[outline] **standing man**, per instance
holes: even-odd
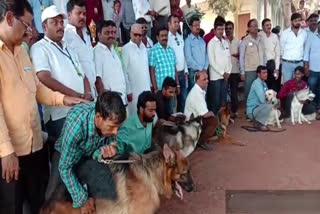
[[[116,39],[116,26],[114,22],[110,20],[99,22],[97,26],[97,34],[99,42],[94,49],[94,60],[97,74],[96,85],[99,96],[106,90],[115,91],[121,93],[122,100],[125,105],[127,105],[127,94],[129,102],[133,101],[132,100],[132,94],[127,91],[127,81],[124,74],[121,61],[119,57],[114,48],[114,43]]]
[[[191,33],[190,33],[185,41],[185,56],[188,68],[188,74],[189,72],[188,81],[188,91],[189,93],[195,83],[195,76],[196,72],[201,71],[207,71],[208,67],[208,57],[207,53],[206,44],[199,34],[200,32],[200,19],[198,18],[192,18],[189,24],[191,28]]]
[[[232,67],[231,60],[230,48],[228,43],[223,37],[225,30],[225,23],[220,21],[215,21],[214,29],[215,27],[216,36],[209,42],[207,50],[208,50],[209,66],[209,73],[210,79],[208,87],[208,94],[207,98],[208,102],[208,109],[215,114],[217,114],[220,108],[227,103],[227,91],[228,79],[231,72]]]
[[[309,76],[308,81],[308,85],[309,85],[312,92],[316,94],[316,97],[313,102],[317,110],[319,111],[320,107],[320,58],[319,60],[320,52],[320,20],[319,18],[317,25],[318,23],[318,32],[314,34],[310,34],[306,43],[304,54],[305,73]]]
[[[157,38],[158,42],[152,49],[149,54],[149,66],[152,86],[153,88],[153,92],[156,93],[161,90],[163,82],[166,77],[170,77],[176,80],[178,91],[179,95],[179,88],[180,88],[178,76],[176,70],[176,59],[174,51],[171,47],[168,46],[168,30],[166,27],[162,27],[157,30]]]
[[[183,13],[184,18],[183,25],[183,36],[185,40],[190,32],[190,30],[187,23],[188,21],[187,16],[188,14],[193,12],[195,10],[195,6],[191,4],[191,0],[186,0],[186,5],[184,5],[181,9]]]
[[[133,5],[132,0],[123,0],[122,9],[123,7],[122,20],[122,40],[124,44],[128,43],[130,40],[130,29],[132,25],[136,22],[135,15],[133,8]]]
[[[258,66],[263,64],[263,55],[264,49],[262,40],[258,33],[258,23],[256,19],[251,19],[248,23],[248,29],[249,33],[242,41],[240,45],[240,67],[241,79],[245,81],[245,102],[246,104],[247,100],[250,89],[253,82],[256,78],[256,69]]]
[[[184,42],[183,38],[178,32],[178,31],[180,27],[179,23],[179,19],[176,15],[171,15],[168,20],[169,31],[168,40],[168,45],[174,50],[176,58],[177,63],[176,65],[176,69],[178,74],[180,89],[180,94],[178,95],[177,112],[182,112],[184,111],[185,101],[187,95],[186,80],[188,77],[188,71],[186,62],[184,54]]]
[[[151,91],[151,84],[149,71],[148,58],[148,54],[146,48],[142,42],[142,26],[139,24],[133,24],[131,27],[131,38],[130,42],[123,47],[122,52],[123,65],[123,69],[125,73],[128,78],[128,91],[132,91],[132,100],[129,101],[129,114],[134,115],[137,111],[137,106],[138,96],[144,91]]]
[[[307,27],[306,31],[309,37],[310,34],[317,33],[318,31],[317,26],[317,22],[319,18],[319,15],[314,13],[310,15],[307,20],[308,25],[308,29]]]
[[[272,27],[271,20],[267,18],[262,21],[263,32],[262,30],[259,34],[261,36],[263,44],[264,44],[264,63],[262,64],[266,65],[268,72],[268,79],[266,82],[268,86],[269,89],[273,89],[275,91],[280,91],[280,83],[278,83],[279,72],[280,60],[280,42],[277,35],[271,32]]]
[[[210,32],[203,37],[203,38],[207,45],[215,36],[215,28],[212,28]],[[224,23],[226,22],[224,18],[220,16],[217,16],[216,20],[215,18],[215,22],[224,22]]]
[[[148,24],[146,20],[142,17],[136,20],[137,25],[138,24],[141,24],[142,28],[142,41],[146,48],[148,53],[149,53],[153,46],[154,45],[153,42],[149,36],[147,35],[148,31]]]
[[[104,20],[103,10],[102,5],[102,0],[80,0],[85,2],[86,14],[86,26],[89,26],[92,20],[96,23],[97,23],[102,20]],[[77,2],[79,0],[68,0],[71,1]],[[69,13],[68,9],[68,5],[67,8],[67,12]],[[77,5],[74,3],[73,3],[73,4]]]
[[[83,72],[82,68],[76,54],[74,53],[73,49],[69,48],[68,44],[62,40],[64,35],[63,22],[65,15],[60,13],[54,4],[44,10],[42,14],[42,20],[45,37],[31,47],[31,56],[37,75],[41,82],[49,88],[55,91],[58,91],[69,96],[84,98],[87,100],[92,100],[91,96],[90,85],[86,76]],[[43,106],[44,118],[44,122],[49,135],[55,138],[59,137],[62,128],[67,114],[70,109],[69,107],[55,107]]]
[[[31,213],[38,213],[44,201],[44,195],[49,175],[48,171],[49,169],[46,151],[43,147],[43,140],[41,130],[40,118],[38,113],[37,102],[47,105],[70,105],[77,104],[83,101],[83,100],[62,95],[61,93],[50,90],[40,82],[35,74],[31,61],[26,51],[22,49],[21,45],[24,34],[31,31],[32,18],[33,18],[31,5],[26,1],[21,1],[17,7],[15,0],[2,0],[0,4],[0,90],[0,162],[0,214],[23,214],[23,204],[26,200],[30,206]]]
[[[170,0],[149,0],[151,9],[157,13],[157,16],[155,16],[155,21],[156,23],[154,27],[158,28],[160,27],[167,26],[168,21],[168,17],[171,15],[171,11]]]
[[[135,15],[135,19],[137,20],[140,18],[144,18],[147,22],[148,29],[147,32],[148,37],[151,37],[151,30],[153,19],[158,16],[158,12],[157,14],[153,9],[152,11],[149,0],[132,0],[133,7]]]
[[[237,114],[238,108],[238,90],[239,82],[241,81],[240,77],[239,62],[239,47],[240,43],[238,39],[234,37],[234,23],[230,21],[229,20],[226,24],[225,33],[226,31],[226,40],[229,44],[231,57],[232,68],[231,73],[229,77],[229,81],[231,94],[231,103],[232,117],[235,118],[239,115]]]
[[[86,24],[86,11],[85,2],[82,0],[70,0],[67,4],[68,19],[69,21],[65,29],[64,39],[73,50],[75,51],[80,62],[80,64],[89,82],[91,89],[91,93],[93,99],[97,96],[96,87],[95,89],[96,74],[93,53],[93,48],[91,43],[90,34],[87,29]]]
[[[283,31],[280,38],[280,42],[282,61],[282,69],[283,83],[284,83],[293,78],[294,69],[299,66],[303,66],[303,61],[304,47],[307,37],[307,33],[301,27],[302,16],[298,13],[293,13],[291,17],[291,27]]]
[[[34,16],[34,21],[36,29],[37,30],[39,34],[39,38],[43,38],[44,34],[42,26],[41,17],[41,15],[44,9],[52,5],[53,4],[52,0],[40,0],[42,1],[36,0],[28,0],[32,7]]]

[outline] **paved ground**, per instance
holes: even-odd
[[[175,197],[169,201],[163,201],[161,209],[157,214],[225,214],[225,190],[309,190],[320,189],[320,172],[319,168],[320,156],[320,122],[314,120],[312,125],[283,125],[287,130],[281,133],[250,133],[240,128],[241,125],[247,124],[247,122],[237,120],[235,124],[230,127],[229,133],[235,138],[246,144],[245,148],[231,145],[215,144],[214,148],[215,150],[211,152],[197,151],[191,155],[190,160],[193,176],[197,186],[197,192],[189,193],[185,193],[183,202],[179,200]]]

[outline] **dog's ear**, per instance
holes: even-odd
[[[166,164],[167,163],[171,163],[174,162],[175,155],[171,148],[166,144],[164,144],[163,149],[163,155],[165,159]]]

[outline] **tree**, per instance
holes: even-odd
[[[224,17],[226,16],[228,12],[233,10],[233,6],[230,0],[207,0],[208,4],[209,4],[209,8],[211,8],[215,14],[219,15],[220,16]]]

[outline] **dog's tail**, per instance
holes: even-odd
[[[270,132],[277,133],[286,131],[286,129],[281,129],[273,130],[275,129],[262,130],[256,127],[252,126],[241,126],[241,128],[247,130],[249,132]]]

